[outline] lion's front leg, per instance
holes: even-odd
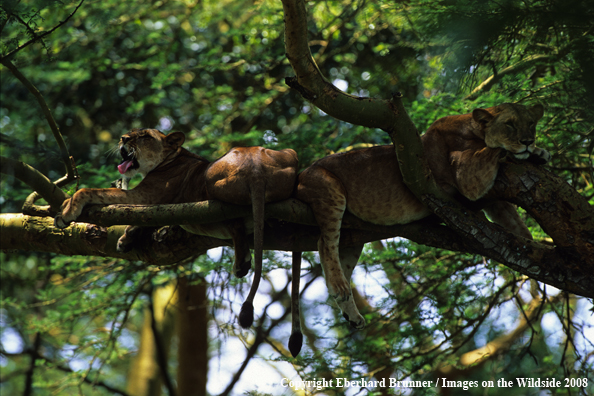
[[[483,208],[484,212],[488,214],[492,221],[502,226],[502,227],[516,235],[529,239],[533,239],[533,238],[529,230],[520,217],[514,205],[508,202],[502,201],[496,201]]]
[[[500,157],[505,155],[505,150],[498,148],[494,149],[485,147],[479,151],[471,150],[452,152],[450,155],[451,164],[454,168],[456,186],[459,192],[467,198],[473,201],[477,200],[484,196],[493,186],[499,167],[499,161]]]
[[[90,203],[99,204],[138,203],[132,202],[133,198],[129,192],[117,188],[101,189],[93,189],[83,188],[75,193],[72,198],[65,200],[63,204],[61,213],[55,216],[54,222],[54,226],[60,228],[66,228],[69,224],[80,216],[85,205]]]

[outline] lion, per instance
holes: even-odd
[[[55,217],[55,227],[64,228],[78,217],[86,204],[129,204],[146,205],[188,203],[213,199],[240,205],[253,205],[253,224],[240,219],[210,224],[195,224],[181,225],[185,230],[197,234],[233,240],[235,251],[234,272],[237,277],[246,275],[251,266],[251,256],[246,235],[253,226],[255,271],[252,287],[238,317],[241,327],[250,327],[253,321],[253,301],[261,278],[264,216],[264,203],[288,199],[293,193],[297,174],[298,160],[296,152],[290,148],[278,151],[259,147],[236,147],[212,163],[182,147],[186,136],[179,131],[166,135],[155,129],[133,129],[120,138],[119,146],[123,162],[117,167],[125,182],[138,173],[143,176],[143,180],[133,189],[108,188],[104,189],[83,188],[62,204],[62,212]],[[118,251],[130,250],[134,233],[139,227],[128,226],[124,234],[118,241]]]
[[[409,189],[403,181],[393,145],[366,148],[328,156],[319,160],[299,174],[295,197],[311,206],[321,231],[318,247],[321,262],[329,294],[336,300],[346,319],[357,329],[363,328],[366,322],[355,306],[349,281],[360,256],[362,246],[339,250],[340,231],[343,214],[348,211],[363,220],[380,225],[406,224],[426,217],[432,213]],[[424,152],[436,182],[449,195],[477,202],[492,188],[499,168],[499,162],[508,153],[521,160],[531,158],[546,163],[551,157],[547,151],[535,146],[536,122],[543,117],[544,109],[540,104],[530,107],[518,104],[505,103],[488,109],[475,109],[472,113],[444,117],[434,122],[422,137]],[[486,203],[483,209],[491,219],[517,235],[530,239],[531,235],[511,203],[500,201]],[[301,346],[301,336],[299,323],[294,323],[289,345],[292,353],[295,357]],[[298,306],[298,302],[293,302],[293,307]]]

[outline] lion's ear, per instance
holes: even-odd
[[[537,121],[541,119],[543,117],[544,113],[544,108],[541,104],[537,104],[529,108],[529,111],[535,119],[535,121]]]
[[[474,109],[472,113],[473,119],[477,122],[484,125],[490,121],[495,117],[485,109],[477,108],[479,109]]]
[[[174,132],[167,135],[166,136],[166,141],[169,146],[173,146],[178,147],[182,146],[185,140],[185,136],[184,133],[180,132]]]

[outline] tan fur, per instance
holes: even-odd
[[[298,160],[294,150],[288,149],[278,151],[257,147],[234,148],[221,158],[211,163],[181,147],[185,139],[183,133],[177,132],[166,135],[155,129],[134,129],[122,137],[119,144],[124,162],[134,161],[134,166],[122,168],[124,178],[128,179],[139,173],[145,177],[132,191],[115,188],[103,189],[81,189],[63,204],[62,213],[55,217],[55,226],[63,228],[78,217],[86,204],[140,204],[147,205],[195,202],[213,199],[236,204],[253,206],[254,245],[256,268],[253,286],[245,304],[252,302],[261,274],[264,203],[281,200],[291,196],[295,183]],[[241,277],[249,270],[251,257],[245,236],[246,232],[244,221],[240,220],[210,224],[181,226],[190,232],[233,240],[236,254],[234,268],[236,274]],[[129,247],[134,228],[129,226],[118,242],[118,249],[124,250]],[[242,324],[247,324],[248,318]]]
[[[354,304],[350,286],[350,275],[358,258],[341,259],[338,245],[343,214],[347,210],[363,220],[382,225],[405,224],[425,217],[431,213],[403,183],[393,145],[374,147],[330,156],[317,161],[298,176],[297,198],[309,204],[313,210],[320,229],[319,252],[329,293],[335,299],[346,317],[356,329],[364,327],[365,322]],[[475,201],[484,196],[492,187],[499,168],[499,161],[507,152],[520,159],[526,159],[531,155],[546,162],[550,157],[549,153],[535,146],[535,124],[544,115],[542,106],[527,107],[522,105],[507,103],[487,109],[477,109],[469,114],[445,117],[434,122],[422,138],[426,158],[437,182],[447,193]],[[484,208],[492,220],[521,236],[531,238],[530,233],[519,217],[513,205],[506,202],[495,202]]]

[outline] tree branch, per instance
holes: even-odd
[[[243,373],[248,364],[256,353],[260,345],[266,341],[273,329],[275,329],[285,318],[289,314],[290,310],[285,310],[283,314],[278,318],[272,320],[270,324],[266,330],[263,329],[265,320],[267,316],[267,309],[287,294],[288,282],[283,289],[271,296],[271,300],[265,308],[263,313],[255,327],[255,337],[252,345],[248,348],[246,357],[241,365],[224,391],[218,396],[226,396],[230,394]]]
[[[549,64],[563,56],[569,51],[566,49],[557,54],[551,55],[543,55],[541,54],[529,56],[516,63],[501,70],[487,78],[468,95],[463,100],[475,100],[483,93],[487,91],[507,75],[514,75],[536,64]]]
[[[80,219],[98,224],[77,223],[63,230],[53,228],[53,219],[13,214],[0,214],[1,248],[53,252],[69,255],[95,255],[125,258],[163,265],[172,264],[188,257],[205,253],[209,248],[231,245],[230,241],[190,234],[177,227],[166,227],[143,236],[135,249],[126,254],[115,251],[117,240],[123,233],[123,227],[104,227],[113,224],[128,224],[152,227],[175,224],[205,223],[251,216],[250,206],[239,206],[212,201],[188,204],[147,206],[115,205],[104,207],[94,206],[84,212]],[[577,225],[569,219],[559,215],[566,234],[584,241],[583,246],[577,247],[573,245],[552,247],[522,238],[509,233],[499,226],[483,221],[477,223],[476,216],[469,216],[469,211],[459,214],[442,201],[434,199],[433,206],[437,212],[445,213],[453,219],[453,226],[446,227],[429,218],[405,225],[383,226],[367,223],[347,213],[344,218],[340,242],[342,246],[352,246],[397,236],[428,246],[483,255],[494,259],[532,278],[582,296],[594,297],[594,256],[591,245],[587,242],[593,232],[589,225],[594,217],[587,217],[593,209],[586,204],[579,208],[579,200],[570,204],[581,210],[585,225]],[[316,251],[319,233],[310,208],[302,202],[293,199],[266,205],[265,250]],[[532,173],[510,167],[503,168],[504,181],[496,183],[505,186],[511,168],[520,174],[538,175],[547,173],[533,166]],[[541,191],[533,187],[525,192],[508,193],[517,197],[536,195]],[[584,201],[578,193],[568,187],[567,192]],[[560,200],[559,206],[563,207],[567,201]],[[458,237],[469,233],[467,238]],[[539,216],[553,216],[545,213]]]
[[[65,165],[69,182],[75,179],[75,172],[72,160],[57,124],[48,106],[39,90],[26,78],[10,60],[8,56],[0,58],[0,63],[8,68],[13,74],[29,91],[37,100],[60,149],[61,158]]]
[[[1,156],[0,157],[0,172],[5,174],[14,176],[25,183],[44,198],[56,212],[60,210],[60,207],[68,195],[65,193],[53,183],[44,175],[29,165],[20,161]]]
[[[355,124],[368,126],[373,128],[390,129],[393,124],[389,122],[395,115],[388,101],[380,99],[364,98],[354,96],[344,93],[325,79],[319,70],[310,52],[307,37],[307,15],[304,2],[300,0],[282,0],[285,18],[285,36],[287,57],[296,74],[296,78],[289,78],[285,80],[288,85],[301,93],[304,98],[330,115],[338,119]]]
[[[18,52],[31,44],[41,40],[45,37],[49,35],[62,26],[67,23],[70,19],[78,10],[83,4],[84,0],[81,0],[72,13],[66,17],[67,18],[56,25],[56,26],[38,36],[35,36],[31,39],[25,43],[16,48],[12,51],[4,56],[0,57],[0,61],[3,65],[5,60],[9,62],[14,56]],[[30,28],[27,24],[19,18],[17,18],[26,28]],[[12,13],[8,13],[6,22],[10,17],[14,16]],[[31,34],[34,35],[34,33]]]
[[[485,345],[472,351],[462,354],[459,359],[458,367],[451,365],[442,365],[436,369],[436,376],[442,376],[448,378],[456,378],[463,375],[467,376],[469,372],[479,368],[491,359],[497,356],[508,349],[538,318],[542,314],[541,305],[543,301],[541,297],[535,297],[530,303],[524,315],[520,316],[520,322],[514,330],[491,341]],[[563,295],[561,293],[551,299],[551,305]]]

